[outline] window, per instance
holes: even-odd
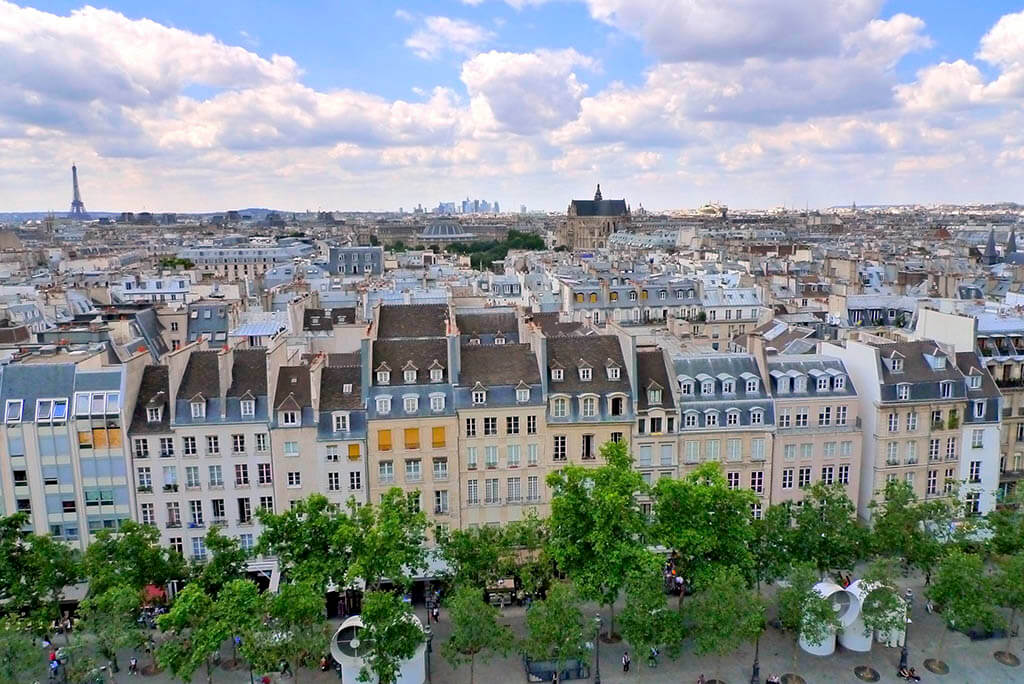
[[[414,369],[408,369],[403,371],[403,379],[406,384],[412,384],[416,382],[417,376],[417,371]]]
[[[906,428],[908,432],[916,431],[918,422],[918,416],[916,412],[911,412],[907,414]]]
[[[728,439],[726,442],[726,460],[732,462],[741,460],[741,439]]]
[[[840,445],[840,457],[845,459],[852,457],[852,441],[843,441]]]
[[[982,379],[980,375],[971,375],[968,380],[968,386],[972,389],[977,389],[981,387],[981,381]]]
[[[969,463],[969,482],[974,483],[981,483],[981,461],[976,460]]]
[[[729,426],[734,426],[739,424],[739,411],[735,410],[730,410],[727,414],[727,419],[726,424]]]
[[[609,366],[607,369],[607,375],[610,380],[620,380],[620,368],[615,366]]]
[[[684,417],[684,428],[692,428],[697,427],[698,423],[698,414],[694,412],[687,412]]]
[[[466,459],[467,469],[472,470],[477,468],[477,464],[478,452],[477,447],[467,447],[466,454]]]
[[[899,416],[896,412],[891,412],[888,417],[888,432],[897,432],[899,428]]]
[[[431,428],[431,440],[432,448],[444,448],[446,445],[446,431],[444,426],[435,426]]]
[[[796,409],[795,422],[795,427],[808,427],[808,409],[805,407],[801,407]]]
[[[801,460],[808,460],[813,458],[813,443],[803,443],[800,445],[801,455]]]
[[[793,488],[794,478],[794,473],[792,468],[787,468],[782,471],[782,490],[788,490]]]
[[[223,478],[221,465],[210,465],[208,468],[208,482],[210,488],[223,488]]]
[[[931,413],[931,422],[933,428],[941,428],[943,423],[942,412],[941,410],[933,410]]]
[[[283,455],[287,457],[298,457],[300,454],[299,443],[296,441],[284,441],[283,444]]]
[[[710,461],[718,461],[720,458],[720,440],[710,440],[705,443],[705,460]]]
[[[496,468],[498,463],[498,451],[497,446],[487,446],[484,448],[485,454],[485,466],[488,468]]]
[[[192,500],[189,502],[190,510],[191,526],[198,527],[202,526],[204,523],[202,501],[198,500]]]
[[[185,468],[186,474],[186,488],[198,488],[201,486],[198,466],[188,466]]]
[[[382,429],[377,432],[378,449],[381,451],[392,451],[392,441],[391,430],[387,429]]]
[[[731,471],[727,473],[727,483],[729,489],[738,489],[740,486],[740,473],[738,472]]]
[[[980,507],[980,492],[972,492],[967,494],[965,498],[966,508],[966,512],[970,515],[980,515],[981,512]]]
[[[446,480],[448,477],[448,463],[447,459],[441,458],[433,459],[433,478],[436,480]]]
[[[850,465],[846,464],[843,464],[838,466],[838,480],[839,484],[845,485],[849,485],[850,481]]]
[[[952,460],[956,459],[957,455],[956,453],[957,449],[957,438],[953,437],[948,437],[946,445],[946,456],[947,460]]]
[[[763,494],[764,490],[764,475],[763,471],[752,471],[750,475],[750,486],[751,490],[758,494]]]
[[[299,424],[299,412],[295,411],[281,411],[281,423],[285,426],[295,426]]]
[[[183,450],[183,454],[186,456],[196,456],[198,452],[197,451],[196,437],[192,436],[186,436],[182,438]]]
[[[824,484],[829,485],[833,484],[835,480],[834,471],[834,466],[828,465],[822,467],[821,474],[821,480]]]
[[[588,460],[595,458],[595,448],[594,450],[595,438],[593,434],[583,434],[582,438],[581,459]]]
[[[405,449],[409,450],[420,449],[419,428],[406,428],[403,433]]]
[[[206,556],[206,552],[205,541],[203,537],[192,537],[192,555],[195,560],[205,560]]]
[[[903,360],[899,358],[893,357],[891,360],[892,371],[897,373],[902,372],[903,366]]]
[[[465,418],[465,431],[467,437],[476,437],[476,418]]]
[[[798,473],[798,487],[802,489],[810,485],[811,478],[811,467],[800,467]]]
[[[390,371],[377,371],[376,378],[377,376],[377,383],[380,385],[388,385],[390,381]]]
[[[680,387],[681,395],[684,396],[693,396],[694,383],[687,381],[681,383]]]
[[[974,429],[972,432],[972,448],[982,448],[983,444],[983,437],[984,431],[981,429]]]
[[[353,471],[349,473],[350,477],[349,489],[353,491],[357,491],[361,490],[361,473],[358,471]]]
[[[520,427],[520,420],[518,416],[506,416],[506,433],[510,435],[515,435],[519,434]]]
[[[699,454],[699,442],[692,440],[685,441],[684,450],[684,462],[688,464],[694,464],[698,462]]]
[[[349,413],[337,413],[333,415],[334,431],[337,432],[345,432],[349,431]]]
[[[449,510],[448,490],[439,490],[434,492],[434,510],[435,514],[447,514]]]
[[[564,462],[567,457],[566,435],[555,435],[553,439],[553,452],[552,457],[555,462]]]
[[[756,462],[765,460],[765,440],[762,438],[756,438],[751,440],[751,460]]]
[[[733,380],[729,379],[730,380],[722,380],[722,392],[725,394],[730,394],[734,393],[735,389],[735,384]]]
[[[829,387],[829,380],[828,376],[822,376],[817,379],[817,386],[816,384],[817,391],[823,392],[828,391]]]
[[[584,397],[582,400],[582,417],[587,418],[595,417],[597,413],[597,399],[594,397]]]
[[[472,403],[477,405],[486,403],[486,391],[480,390],[474,390],[472,393]]]
[[[821,426],[827,426],[831,425],[832,421],[832,406],[824,406],[819,410],[818,425]]]
[[[240,408],[241,414],[243,418],[251,418],[255,416],[255,400],[242,400],[240,403]]]
[[[940,439],[931,439],[929,442],[929,460],[933,461],[935,460],[939,460],[940,456]]]
[[[301,487],[301,472],[295,471],[289,471],[287,474],[287,486],[290,488],[296,488]]]
[[[905,400],[909,399],[910,395],[910,384],[902,383],[897,385],[897,399],[901,400]]]
[[[254,535],[250,533],[243,533],[238,536],[239,543],[239,547],[244,551],[248,553],[252,552],[254,548]]]
[[[191,403],[191,415],[193,419],[205,418],[206,410],[205,402],[201,401],[196,401]]]
[[[250,484],[247,464],[235,464],[235,486],[247,486]]]
[[[974,417],[977,418],[984,418],[986,410],[986,401],[973,401]]]
[[[134,451],[135,458],[149,458],[149,446],[148,439],[142,438],[133,439]]]
[[[332,462],[336,463],[340,460],[339,451],[338,445],[328,445],[325,447],[326,455],[325,457],[327,462]]]
[[[562,381],[564,376],[563,369],[559,368],[554,368],[551,372],[553,382],[554,381]]]
[[[510,502],[519,502],[521,499],[521,478],[517,477],[507,479],[507,500]]]
[[[714,394],[714,381],[703,381],[701,387],[701,393],[706,396]]]
[[[535,443],[527,444],[527,466],[536,466],[538,463],[539,446]]]
[[[790,461],[795,460],[796,456],[797,446],[794,444],[788,444],[784,446],[783,452],[785,460]]]
[[[490,504],[500,503],[498,485],[500,481],[496,478],[485,479],[485,503]]]
[[[940,384],[941,390],[941,398],[951,398],[953,395],[953,383],[949,381],[945,381]]]
[[[530,389],[516,389],[516,402],[521,403],[528,402],[530,398]]]
[[[160,450],[160,458],[166,458],[173,457],[175,452],[174,447],[174,442],[173,438],[163,437],[159,438]]]
[[[148,525],[152,526],[155,525],[155,505],[152,503],[140,503],[141,517],[141,521],[143,525]]]
[[[240,524],[246,524],[252,521],[251,502],[248,497],[237,498],[238,522]]]
[[[137,470],[137,478],[138,488],[143,491],[152,489],[151,469],[148,467],[139,467]]]
[[[579,374],[581,381],[590,381],[592,378],[592,369],[585,367],[579,369]]]
[[[445,395],[441,394],[430,394],[430,405],[431,411],[438,412],[443,411],[445,407]]]
[[[391,409],[391,396],[383,396],[375,398],[375,408],[377,413],[381,415],[386,415],[390,413]]]
[[[886,465],[899,465],[898,447],[898,443],[894,441],[889,441],[887,444],[887,454]]]
[[[759,384],[758,380],[754,379],[748,379],[746,383],[746,393],[757,393],[759,388]]]
[[[147,421],[152,423],[155,422],[160,422],[162,413],[162,409],[159,407],[148,407],[147,410]]]
[[[416,413],[418,410],[418,397],[414,396],[407,396],[403,398],[403,409],[405,413],[410,414]]]
[[[539,476],[528,476],[527,501],[539,501],[540,497],[539,492]]]
[[[272,471],[272,467],[270,463],[257,463],[258,477],[258,485],[269,485],[273,483]]]
[[[480,503],[478,486],[478,480],[474,479],[467,480],[467,505],[477,505]]]
[[[842,375],[838,375],[834,377],[833,384],[833,389],[836,391],[841,391],[845,389],[846,377]]]
[[[945,471],[945,475],[943,491],[945,494],[949,494],[952,492],[954,481],[954,469],[948,467]]]
[[[246,451],[245,438],[245,434],[233,434],[232,437],[232,452],[236,454],[243,453]]]
[[[751,425],[762,425],[764,421],[764,412],[759,409],[753,409],[750,413],[750,421]]]
[[[786,428],[790,427],[791,423],[791,415],[789,409],[781,409],[777,417],[778,423],[779,428]]]
[[[381,483],[390,483],[394,482],[394,465],[392,461],[381,461],[378,466],[379,472],[379,479]]]
[[[497,434],[496,426],[497,424],[497,417],[484,417],[484,436],[492,436]]]
[[[714,427],[718,426],[718,419],[719,417],[717,411],[710,411],[705,413],[705,427]]]
[[[835,458],[836,454],[836,442],[830,442],[825,442],[823,446],[823,458],[827,460]]]

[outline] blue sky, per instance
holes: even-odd
[[[600,181],[607,192],[653,208],[687,207],[715,199],[739,207],[811,204],[1020,200],[1024,89],[1024,13],[1020,2],[931,0],[743,0],[497,0],[250,2],[111,2],[90,10],[75,2],[0,2],[0,77],[0,210],[59,208],[67,202],[67,165],[79,161],[87,206],[97,209],[218,210],[233,206],[270,205],[286,208],[387,209],[478,195],[513,206],[559,209]]]

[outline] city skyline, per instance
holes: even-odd
[[[378,3],[359,8],[324,2],[284,9],[229,2],[210,8],[115,2],[100,10],[71,2],[0,3],[0,86],[0,211],[66,210],[69,200],[68,168],[77,162],[86,206],[93,210],[214,211],[251,205],[284,209],[393,210],[481,196],[510,210],[517,206],[562,211],[568,197],[587,198],[598,181],[609,196],[652,209],[691,207],[710,201],[745,207],[1019,201],[1024,123],[1024,11],[1005,1],[965,9],[952,2],[854,0],[846,3],[756,2],[723,6],[700,2],[515,0]]]

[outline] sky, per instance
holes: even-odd
[[[867,204],[1024,201],[1024,2],[941,0],[301,0],[135,0],[92,6],[60,1],[0,2],[0,211],[67,210],[71,200],[70,165],[77,162],[85,207],[98,211],[214,211],[255,206],[294,210],[394,210],[472,197],[499,201],[503,209],[564,210],[571,198],[588,198],[600,182],[604,196],[653,210],[694,207],[714,200],[736,208]]]

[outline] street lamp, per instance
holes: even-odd
[[[910,615],[913,603],[914,597],[912,590],[908,587],[904,595],[904,599],[907,605],[906,607],[903,645],[901,651],[899,667],[901,669],[906,668],[908,664],[908,652],[907,648],[908,632],[908,626],[911,622]]]
[[[596,627],[595,650],[595,673],[594,684],[600,684],[601,680],[600,671],[600,659],[599,654],[600,634],[602,622],[600,614],[597,614],[594,619]]]
[[[429,625],[425,627],[424,631],[427,643],[426,650],[426,671],[428,684],[432,682],[430,663],[430,655],[432,651],[432,638],[433,636],[431,627]]]
[[[761,684],[759,665],[759,633],[755,641],[755,653],[750,684]]]

